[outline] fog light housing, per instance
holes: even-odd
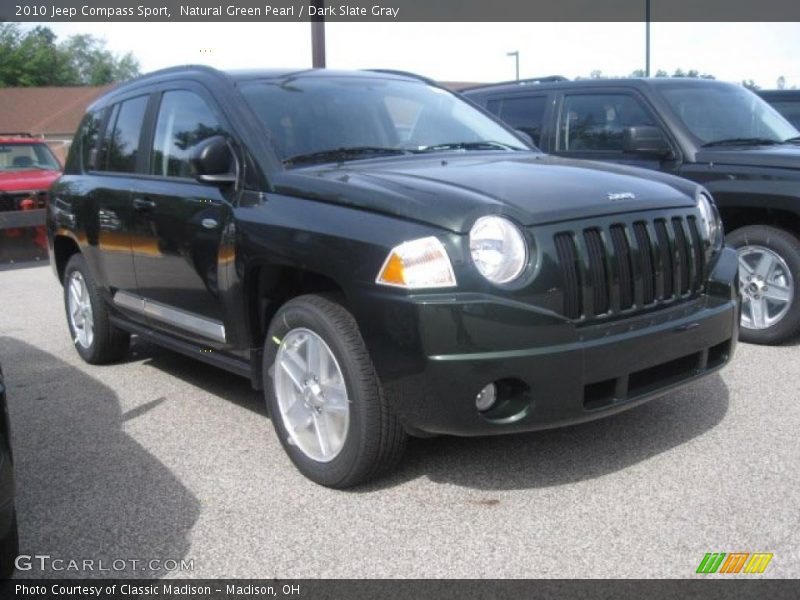
[[[485,412],[491,409],[495,405],[497,398],[497,387],[494,382],[487,385],[477,394],[475,402],[476,407],[479,412]]]

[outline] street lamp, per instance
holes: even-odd
[[[514,56],[515,58],[515,65],[516,81],[519,81],[519,51],[512,51],[514,52],[509,52],[508,51],[507,56]]]

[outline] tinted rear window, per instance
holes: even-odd
[[[105,170],[115,172],[135,172],[137,160],[140,137],[148,100],[148,96],[141,96],[121,103],[119,110],[115,110],[116,118],[112,119],[113,126],[106,135],[106,145]]]

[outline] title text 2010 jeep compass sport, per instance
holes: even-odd
[[[90,108],[73,145],[64,175],[52,189],[48,220],[52,262],[63,284],[68,323],[77,351],[90,363],[104,362],[124,354],[131,333],[250,378],[254,386],[263,387],[275,430],[292,461],[308,477],[327,486],[346,487],[373,477],[399,460],[407,434],[481,435],[526,431],[589,420],[628,408],[721,367],[731,356],[739,327],[736,252],[724,247],[714,202],[700,185],[670,176],[611,165],[594,165],[549,157],[528,148],[512,130],[451,93],[414,77],[383,72],[275,71],[221,73],[207,68],[186,67],[158,72],[119,87]]]

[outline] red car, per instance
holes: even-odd
[[[17,212],[44,209],[48,187],[61,175],[61,166],[53,153],[43,140],[20,134],[0,134],[0,263],[46,256],[46,240],[43,227],[44,217],[37,214],[24,215]]]

